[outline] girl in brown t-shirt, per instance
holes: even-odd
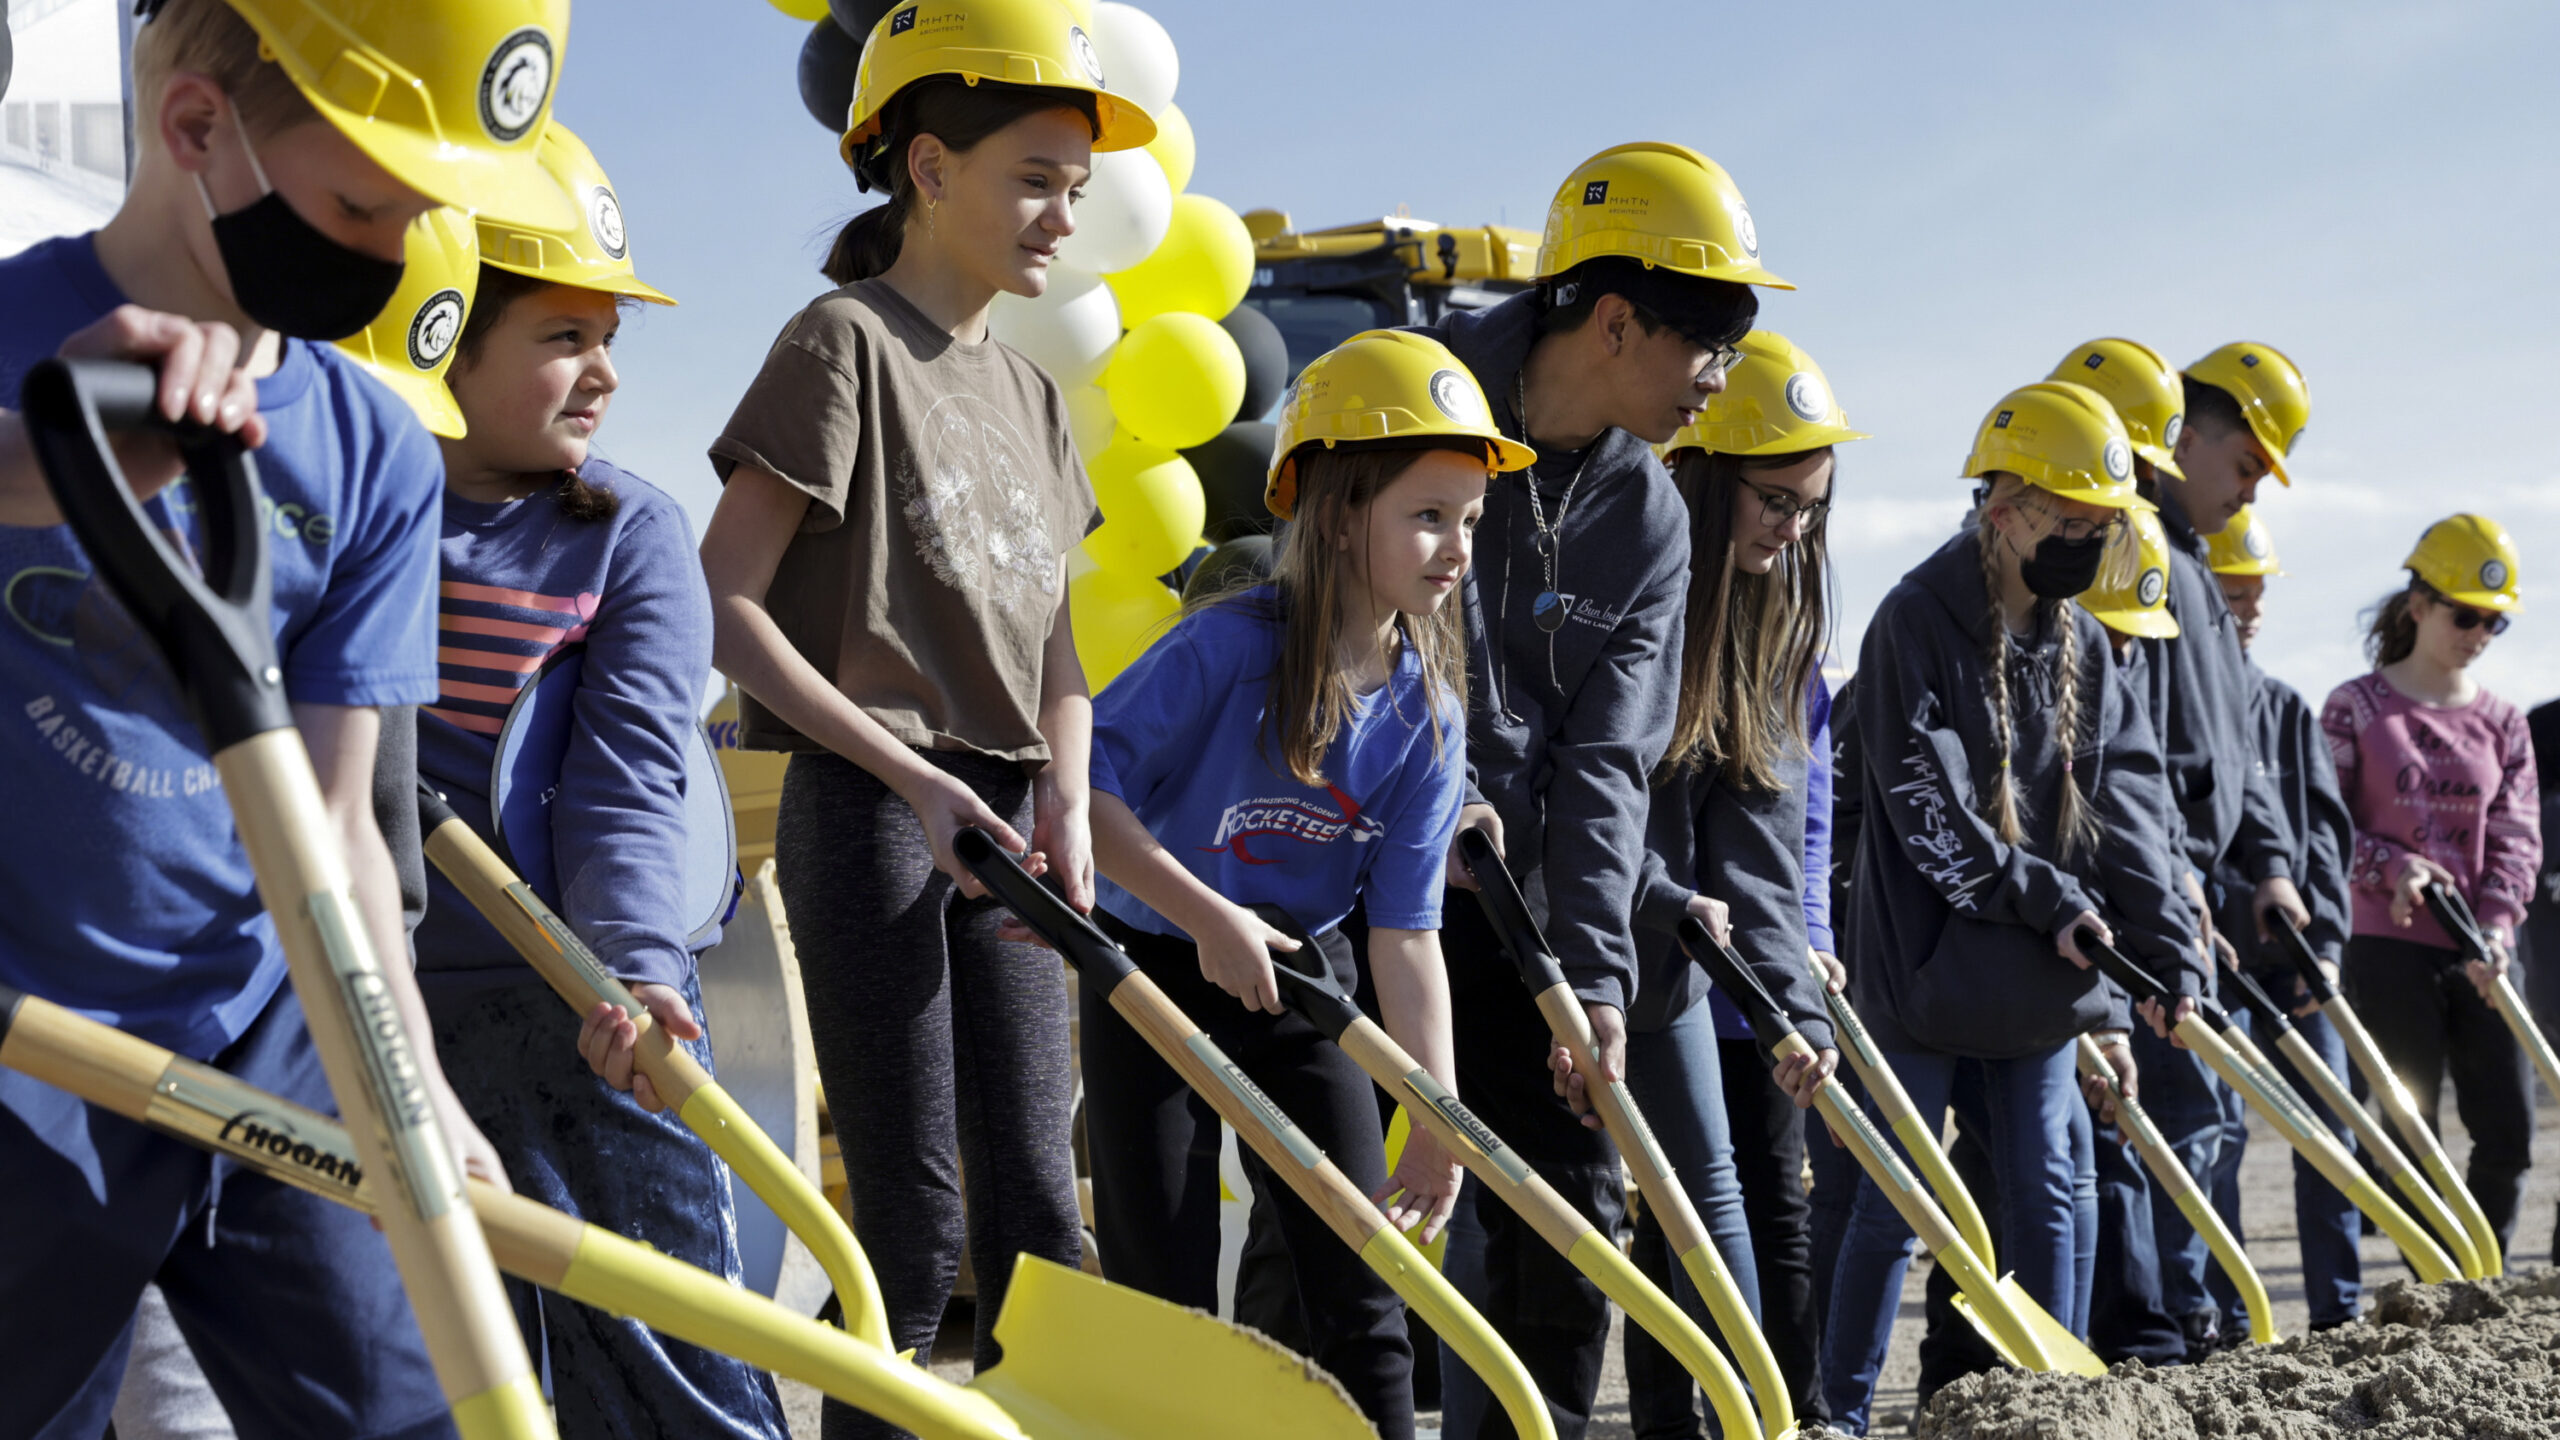
[[[1087,781],[1091,710],[1069,623],[1064,555],[1090,528],[1095,509],[1058,388],[1037,366],[987,336],[987,307],[998,292],[1038,297],[1095,151],[1144,145],[1154,130],[1143,111],[1106,89],[1091,46],[1060,0],[930,1],[885,18],[869,37],[843,149],[861,182],[889,200],[848,223],[825,267],[839,285],[788,322],[710,455],[727,485],[701,547],[715,611],[715,662],[742,687],[745,744],[792,751],[777,826],[778,873],[800,956],[819,1069],[845,1153],[857,1232],[877,1272],[894,1344],[928,1354],[967,1240],[978,1287],[977,1363],[999,1359],[991,1331],[1017,1253],[1075,1266],[1082,1250],[1070,1150],[1071,1086],[1063,979],[1054,954],[998,938],[998,908],[951,855],[957,829],[980,826],[1057,878],[1079,909],[1094,900]],[[827,1440],[895,1429],[831,1402]]]

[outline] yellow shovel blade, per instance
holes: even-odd
[[[1955,1307],[2008,1363],[2036,1372],[2064,1372],[2096,1377],[2107,1373],[2105,1364],[2008,1276],[1993,1280],[1960,1239],[1935,1256],[1958,1286]]]
[[[1237,1440],[1362,1440],[1376,1433],[1336,1382],[1317,1366],[1254,1332],[1027,1255],[1019,1257],[994,1334],[1006,1351],[1003,1362],[977,1377],[969,1387],[996,1400],[1036,1440],[1141,1440],[1213,1434]]]

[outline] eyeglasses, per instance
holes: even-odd
[[[1708,346],[1708,358],[1705,366],[1700,373],[1729,374],[1745,353],[1737,344],[1726,343]]]
[[[2036,508],[2052,520],[2052,533],[2070,544],[2083,544],[2095,538],[2113,542],[2123,530],[2127,522],[2121,511],[2102,521],[2057,515],[2052,506],[2038,501]]]
[[[1737,476],[1737,481],[1760,500],[1762,523],[1774,530],[1783,529],[1793,520],[1801,515],[1807,532],[1818,527],[1832,506],[1829,499],[1806,502],[1783,490],[1764,487]]]
[[[2467,631],[2484,627],[2492,638],[2501,635],[2510,627],[2512,617],[2502,614],[2486,612],[2447,601],[2439,601],[2449,610],[2452,623],[2458,630]]]

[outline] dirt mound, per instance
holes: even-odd
[[[2379,1287],[2365,1323],[2264,1347],[2246,1346],[2200,1365],[2156,1370],[2128,1361],[2101,1379],[2005,1371],[1966,1377],[1934,1396],[1913,1429],[1920,1440],[2296,1440],[2350,1436],[2362,1440],[2529,1440],[2560,1435],[2560,1273],[2545,1267],[2520,1277],[2425,1286],[2399,1280]]]

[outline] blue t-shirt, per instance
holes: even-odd
[[[1187,617],[1110,684],[1096,700],[1091,785],[1121,798],[1159,842],[1210,888],[1238,905],[1277,904],[1312,933],[1337,925],[1363,896],[1372,926],[1420,930],[1439,928],[1447,851],[1455,832],[1464,781],[1464,715],[1447,699],[1434,726],[1421,667],[1407,646],[1387,684],[1363,699],[1321,766],[1329,784],[1308,787],[1277,764],[1264,716],[1283,631],[1268,587]],[[1097,903],[1136,928],[1170,936],[1179,929],[1106,878]]]
[[[285,977],[284,961],[209,755],[163,660],[101,583],[67,527],[0,527],[0,787],[16,820],[0,843],[0,980],[195,1058],[210,1058],[244,1031]],[[437,698],[433,600],[441,452],[402,402],[333,347],[286,340],[280,368],[256,386],[270,439],[255,455],[266,494],[275,629],[288,695],[298,703],[374,707],[422,704]],[[85,236],[51,240],[0,262],[0,403],[14,409],[25,373],[70,335],[125,301]],[[150,502],[161,525],[194,536],[198,523],[182,481]]]

